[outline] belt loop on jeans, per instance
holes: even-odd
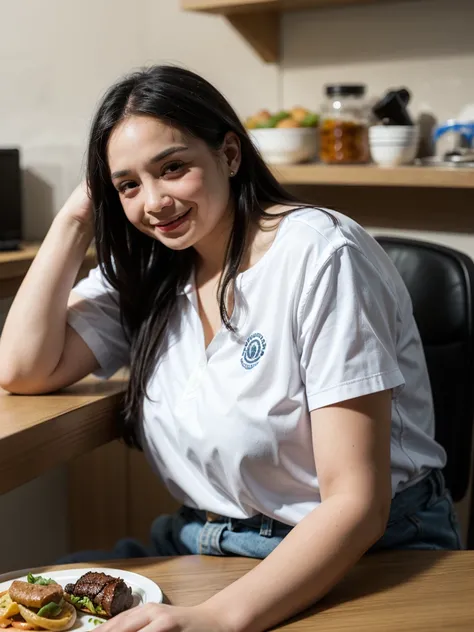
[[[221,515],[213,512],[207,511],[205,511],[205,515],[207,523],[213,523],[220,522],[225,518]]]
[[[437,494],[439,498],[445,495],[446,490],[445,485],[445,481],[444,476],[441,470],[437,469],[436,469],[434,470],[433,471],[433,478],[435,482],[437,490]]]
[[[428,502],[428,506],[432,505],[440,498],[444,496],[445,492],[445,486],[444,477],[442,473],[439,469],[433,469],[427,477],[427,481],[429,484],[431,492],[431,496]]]
[[[273,536],[273,519],[268,517],[264,515],[262,515],[260,530],[259,534],[263,537],[268,537],[268,538]]]

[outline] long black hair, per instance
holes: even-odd
[[[189,279],[194,263],[194,248],[175,251],[137,230],[126,218],[117,192],[112,184],[107,159],[107,146],[112,131],[121,120],[132,115],[151,116],[205,142],[212,151],[221,147],[227,132],[233,132],[240,138],[241,162],[238,172],[230,181],[235,210],[232,231],[227,248],[219,294],[221,318],[227,327],[231,328],[225,297],[228,289],[233,287],[244,253],[249,226],[263,218],[276,216],[265,213],[264,207],[269,204],[298,205],[296,199],[279,184],[256,150],[239,118],[224,97],[205,79],[181,67],[162,65],[140,70],[123,78],[107,91],[93,120],[88,149],[87,179],[95,212],[95,227],[98,262],[105,278],[118,293],[123,326],[131,345],[130,376],[122,414],[121,433],[128,445],[139,447],[137,423],[141,418],[144,398],[147,394],[147,386],[154,370],[161,340],[177,303],[177,293]]]

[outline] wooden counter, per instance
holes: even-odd
[[[117,434],[114,425],[126,379],[120,376],[106,382],[92,378],[88,378],[68,388],[53,394],[34,396],[11,395],[0,389],[0,495],[38,476],[47,470],[71,460],[115,439]]]
[[[0,252],[0,299],[8,298],[14,296],[39,249],[41,243],[23,243],[21,249],[14,251],[10,251]],[[77,279],[83,278],[96,263],[95,250],[92,248],[87,251],[86,257],[78,275]]]

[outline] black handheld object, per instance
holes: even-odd
[[[407,89],[403,88],[402,89],[389,91],[384,97],[373,106],[372,110],[377,118],[389,125],[413,125],[413,121],[408,113],[407,106],[410,100],[411,95]]]

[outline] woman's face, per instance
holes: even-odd
[[[240,162],[240,150],[238,138],[234,134],[228,133],[221,149],[213,152],[202,140],[189,136],[151,116],[131,116],[120,122],[112,132],[108,145],[108,163],[113,184],[117,190],[125,213],[129,221],[139,230],[173,249],[178,250],[194,246],[217,231],[222,224],[227,224],[232,211],[229,180],[232,172],[237,172]]]

